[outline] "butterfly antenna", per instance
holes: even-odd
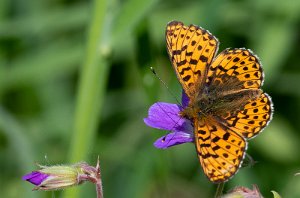
[[[160,77],[156,72],[154,68],[152,67],[150,67],[150,68],[152,72],[158,79],[166,88],[170,94],[174,97],[178,105],[182,105],[181,104],[175,94],[171,91],[167,85]]]
[[[170,94],[174,97],[178,105],[181,106],[181,104],[175,94],[171,91],[167,85],[158,75],[153,67],[150,67],[150,68],[152,72],[158,79],[166,88]],[[177,127],[175,126],[179,126],[178,123],[184,118],[177,119],[179,120],[174,120],[162,106],[161,107],[159,103],[157,103],[161,109],[161,110],[165,112],[165,113],[174,123],[174,125],[172,129],[168,131],[171,131]],[[171,137],[169,141],[173,140],[172,139]],[[174,135],[175,137],[175,134]]]

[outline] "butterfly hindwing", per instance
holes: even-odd
[[[225,118],[224,117],[227,126],[232,130],[246,138],[250,138],[254,137],[260,133],[267,125],[272,118],[273,110],[271,98],[265,93],[263,93],[257,99],[246,104],[241,111],[238,112],[237,115]]]

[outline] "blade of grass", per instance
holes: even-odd
[[[76,162],[84,160],[87,158],[88,150],[93,146],[93,138],[95,134],[97,123],[103,102],[108,70],[108,64],[100,50],[100,43],[102,39],[104,23],[108,4],[106,0],[95,0],[92,7],[93,7],[90,26],[88,32],[86,57],[80,74],[80,79],[75,113],[74,130],[71,139],[71,145],[69,157],[70,162]],[[65,191],[64,197],[70,197],[74,198],[79,197],[80,192],[78,187]]]

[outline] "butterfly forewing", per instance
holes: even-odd
[[[234,78],[242,83],[240,87],[231,87],[234,89],[255,89],[260,88],[263,82],[263,77],[264,77],[260,62],[258,58],[248,49],[226,49],[220,53],[212,63],[209,69],[207,81],[210,85],[215,81],[220,81],[224,83],[230,78]]]
[[[208,70],[208,67],[213,59],[218,47],[218,42],[216,38],[211,34],[207,31],[197,26],[193,25],[187,26],[183,25],[183,23],[175,21],[171,21],[167,26],[166,33],[167,50],[172,63],[174,69],[180,82],[186,93],[189,97],[193,97],[201,84],[205,82],[199,82],[205,79],[206,74]]]

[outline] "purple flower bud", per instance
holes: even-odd
[[[43,166],[39,165],[40,170],[37,170],[23,176],[22,179],[27,181],[37,186],[32,190],[57,190],[76,185],[78,185],[86,181],[90,181],[94,183],[98,180],[99,170],[98,166],[96,167],[91,166],[84,162],[69,166]]]

